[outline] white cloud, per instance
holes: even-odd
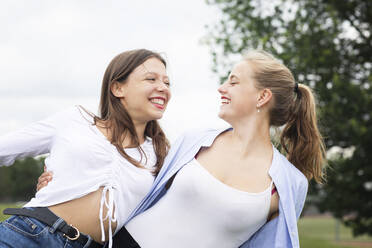
[[[53,0],[25,1],[7,1],[1,2],[0,13],[0,28],[2,32],[0,39],[0,111],[2,115],[0,122],[0,134],[13,130],[33,121],[43,118],[59,110],[80,103],[93,111],[97,110],[100,86],[105,68],[113,56],[125,50],[143,47],[165,53],[169,63],[169,71],[172,82],[173,98],[162,124],[170,136],[175,137],[184,127],[211,126],[221,126],[221,122],[216,118],[218,101],[216,94],[218,79],[210,73],[211,59],[207,48],[199,44],[200,39],[206,32],[203,25],[214,22],[218,15],[217,11],[199,0],[181,1],[164,0],[156,1],[109,1],[89,0],[75,1],[71,0],[61,1]]]

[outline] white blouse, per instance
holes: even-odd
[[[103,241],[105,238],[103,221],[109,219],[109,241],[111,248],[112,240],[111,222],[117,221],[117,231],[121,228],[129,215],[140,202],[149,190],[153,182],[154,178],[151,172],[156,162],[156,156],[150,137],[141,146],[147,156],[141,160],[146,169],[136,167],[125,159],[93,123],[93,118],[78,106],[56,114],[42,121],[37,122],[13,133],[0,137],[0,165],[10,165],[14,163],[15,159],[43,154],[50,153],[45,162],[48,171],[53,171],[53,179],[48,185],[37,192],[35,196],[24,207],[47,207],[82,197],[103,187],[100,211],[100,219]],[[140,154],[137,148],[124,149],[133,159],[140,160]],[[108,209],[106,216],[103,216],[103,204]]]

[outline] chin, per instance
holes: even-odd
[[[225,112],[221,111],[218,113],[218,117],[223,120],[230,124],[231,124],[231,120],[233,119],[233,116],[230,115]]]
[[[222,119],[222,120],[226,120],[227,115],[226,117],[226,115],[227,114],[222,111],[221,110],[218,114],[218,117]]]
[[[162,118],[163,116],[163,112],[159,113],[157,113],[153,114],[152,119],[153,120],[158,120]]]

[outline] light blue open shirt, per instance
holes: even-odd
[[[299,247],[297,221],[303,208],[307,192],[308,182],[305,176],[294,166],[274,147],[273,161],[269,170],[269,174],[274,182],[280,197],[279,206],[279,216],[267,223],[262,227],[248,240],[239,247],[243,248],[263,248],[270,247],[280,248]],[[127,223],[137,215],[145,211],[158,201],[167,191],[165,187],[167,181],[185,165],[193,159],[201,147],[207,147],[211,145],[216,137],[225,130],[206,129],[190,131],[186,133],[176,140],[172,146],[158,175],[155,180],[151,190],[128,218]]]

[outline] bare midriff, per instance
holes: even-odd
[[[67,223],[72,225],[77,228],[80,232],[88,235],[92,238],[97,242],[102,243],[101,236],[100,220],[99,215],[101,199],[102,196],[103,186],[96,191],[88,194],[80,198],[65,202],[52,206],[48,207],[52,212],[66,221]],[[106,242],[108,238],[109,223],[108,219],[104,221],[105,236]],[[103,210],[103,218],[105,218],[107,211],[107,209],[104,205]],[[116,222],[112,222],[112,230],[114,233],[116,226]]]

